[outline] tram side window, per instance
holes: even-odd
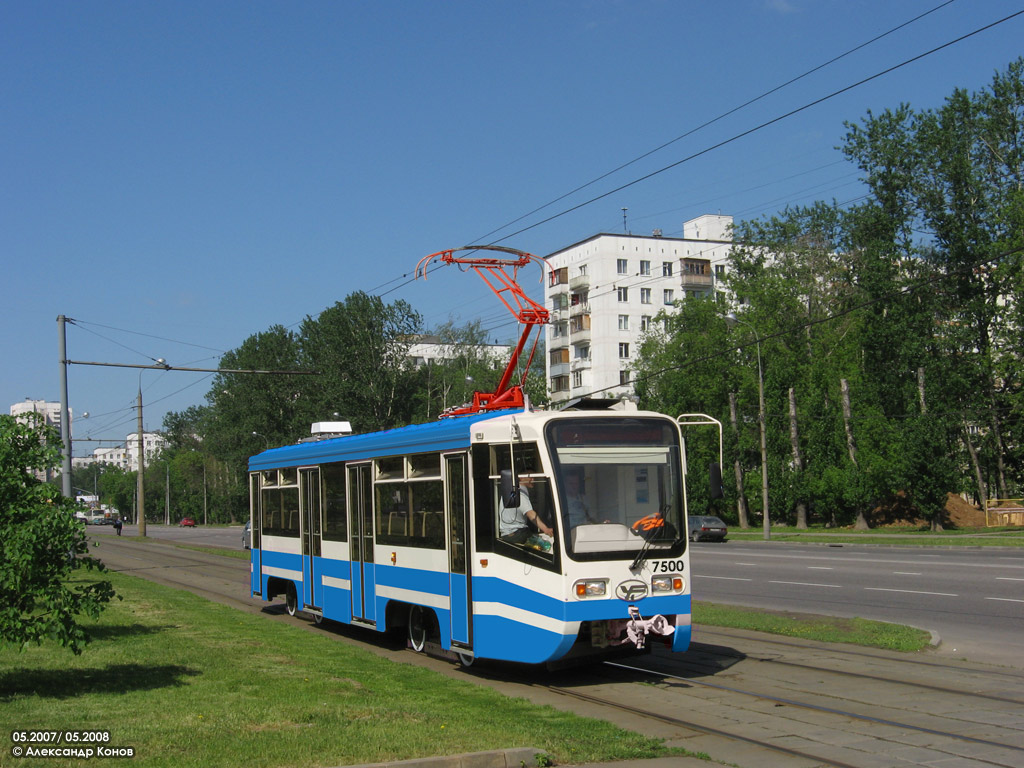
[[[324,500],[324,512],[323,539],[331,541],[347,541],[346,477],[345,465],[341,464],[322,465],[321,472]]]
[[[382,459],[377,461],[376,504],[376,539],[379,543],[433,549],[443,549],[445,545],[444,520],[443,483],[440,478],[440,454],[423,454],[414,456]]]
[[[444,520],[443,483],[439,481],[411,483],[413,517],[412,521],[411,540],[414,546],[421,546],[432,549],[443,549],[445,545]]]
[[[297,486],[270,488],[264,487],[261,492],[263,520],[262,528],[263,534],[268,536],[299,537],[299,491]]]

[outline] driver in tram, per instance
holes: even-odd
[[[540,517],[534,508],[530,495],[533,488],[534,478],[530,476],[521,476],[519,480],[519,486],[520,498],[518,506],[507,506],[503,501],[499,516],[499,535],[502,540],[515,544],[523,544],[533,533],[531,525],[536,527],[542,533],[553,537],[554,531]]]

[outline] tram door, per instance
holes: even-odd
[[[469,561],[468,545],[469,531],[469,513],[467,479],[467,457],[463,455],[449,455],[444,457],[446,484],[446,506],[448,517],[448,532],[450,577],[451,641],[466,647],[471,647],[471,619],[472,610],[471,587],[467,568]]]
[[[321,523],[322,515],[321,506],[320,473],[318,468],[300,470],[303,508],[302,513],[303,530],[302,535],[303,574],[303,605],[318,608],[322,607],[322,595],[323,587],[317,559],[321,557]]]
[[[351,590],[352,618],[375,622],[375,606],[374,595],[375,589],[373,543],[372,464],[348,465],[348,503],[350,528]]]
[[[261,538],[260,534],[262,525],[262,520],[260,486],[260,473],[251,473],[250,478],[250,552],[251,588],[253,595],[262,595],[262,565]]]

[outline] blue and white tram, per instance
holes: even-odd
[[[302,610],[322,619],[386,630],[405,629],[413,650],[432,642],[469,664],[476,657],[538,664],[645,647],[650,638],[683,652],[690,643],[690,569],[687,549],[685,451],[679,424],[662,414],[612,409],[480,413],[375,433],[314,440],[269,450],[250,458],[252,536],[251,591],[266,600],[284,595],[289,613]],[[517,511],[526,508],[527,528],[509,532]]]

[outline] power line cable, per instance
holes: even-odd
[[[710,120],[643,154],[552,200],[480,237],[476,238],[472,242],[480,242],[502,230],[604,179],[734,113],[846,57],[951,4],[954,0],[947,0],[937,6],[809,70]],[[505,236],[490,244],[495,244],[578,209],[687,161],[771,124],[770,122],[713,146],[663,169],[573,207],[561,213]],[[384,296],[408,285],[414,281],[415,276],[379,295]],[[370,290],[371,294],[380,288],[408,277],[408,272]],[[797,110],[771,122],[775,122],[801,110]],[[815,102],[800,109],[805,109],[819,102]],[[879,77],[890,70],[873,77]],[[844,90],[855,87],[858,83]],[[844,92],[839,90],[835,95]]]
[[[890,67],[876,73],[741,132],[642,176],[502,237],[489,244],[495,244],[511,238],[559,218],[668,171],[690,161],[782,121],[838,96],[893,72],[1024,14],[1023,9],[996,21],[988,24]]]
[[[617,167],[530,211],[480,237],[474,239],[473,242],[480,242],[508,227],[584,189],[600,181],[721,120],[856,52],[951,4],[955,0],[948,0],[939,5],[807,71],[802,74],[768,90],[753,98],[705,122]],[[494,242],[499,242],[523,231],[519,231]]]
[[[78,319],[74,320],[68,320],[77,326],[89,325],[139,336],[165,341],[176,344],[204,349],[224,354],[225,350],[173,339],[115,327]]]

